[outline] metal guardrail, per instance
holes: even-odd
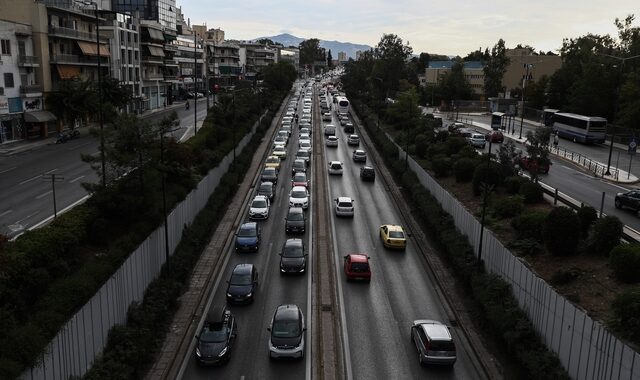
[[[580,153],[574,152],[568,150],[563,148],[550,146],[549,151],[553,154],[557,156],[562,157],[580,165],[585,168],[590,172],[594,173],[595,177],[603,177],[605,172],[607,171],[607,166],[599,162],[593,160],[587,157]],[[617,180],[619,176],[619,169],[615,167],[611,166],[609,169],[612,177]]]

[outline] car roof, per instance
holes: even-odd
[[[355,138],[353,137],[357,138],[359,136],[355,134],[350,134],[349,137],[351,138]]]
[[[263,181],[262,183],[261,181],[260,187],[264,186],[267,187],[273,187],[273,182],[269,181]]]
[[[274,171],[275,173],[276,169],[277,168],[271,167],[265,167],[264,169],[263,167],[263,172],[266,171]]]
[[[438,321],[432,320],[414,320],[414,325],[420,326],[425,334],[431,339],[436,340],[444,340],[448,341],[452,340],[450,332],[447,326]]]
[[[383,226],[385,226],[391,231],[401,231],[403,230],[401,226],[397,225],[389,224],[385,225]]]
[[[306,168],[306,164],[304,160],[302,159],[295,159],[294,161],[294,165],[296,163],[302,164],[300,165],[305,165]]]
[[[360,153],[364,154],[365,152],[366,151],[359,149],[357,149],[353,152],[356,153]]]
[[[349,197],[338,197],[337,200],[339,202],[352,202],[352,199]]]
[[[342,162],[338,161],[331,161],[330,160],[329,165],[338,164],[342,165]]]
[[[352,253],[354,254],[350,254],[346,255],[349,256],[352,262],[368,262],[368,257],[366,254],[360,253]]]
[[[332,140],[336,140],[338,139],[337,136],[333,135],[329,136],[328,135],[328,139]]]
[[[300,207],[290,207],[288,211],[290,213],[300,213],[300,214],[304,213],[304,210]]]
[[[254,198],[254,200],[265,200],[266,202],[267,198],[267,197],[263,195],[256,195]]]
[[[361,170],[374,170],[374,168],[370,166],[365,166],[361,167]]]
[[[302,186],[294,186],[291,191],[306,191],[306,187]]]
[[[253,268],[253,264],[247,263],[241,263],[243,264],[238,264],[234,267],[233,272],[234,273],[249,273],[251,272]]]
[[[279,305],[276,309],[275,316],[274,314],[274,319],[283,320],[298,320],[300,311],[298,305],[289,304],[284,305]]]
[[[243,223],[240,227],[240,229],[255,229],[257,227],[257,223],[255,222],[245,222],[247,223]]]

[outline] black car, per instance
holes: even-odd
[[[287,215],[285,219],[285,227],[286,233],[304,233],[306,228],[306,220],[303,209],[300,207],[291,207],[288,211]]]
[[[258,272],[253,264],[237,264],[233,269],[230,280],[228,282],[228,286],[226,295],[228,303],[243,304],[253,302],[255,293],[258,285]]]
[[[351,122],[347,122],[344,126],[344,132],[347,133],[354,133],[355,129],[354,130],[354,126]]]
[[[278,175],[278,171],[274,168],[268,167],[263,169],[261,176],[261,181],[264,182],[272,182],[274,185],[277,184]]]
[[[275,190],[274,183],[269,181],[266,181],[261,183],[258,189],[257,195],[261,195],[266,196],[269,200],[273,200],[273,199],[275,195]]]
[[[270,333],[269,346],[269,356],[271,359],[282,358],[288,358],[303,359],[305,351],[305,331],[306,331],[303,313],[297,305],[281,305],[277,307],[270,325],[267,329]]]
[[[284,244],[281,252],[280,269],[281,274],[304,274],[306,267],[306,255],[303,242],[301,239],[288,239]]]
[[[375,181],[375,172],[374,168],[367,166],[365,166],[360,168],[360,176],[363,181]]]
[[[201,332],[196,336],[197,342],[195,350],[195,356],[198,363],[202,365],[214,365],[226,363],[230,359],[231,351],[237,335],[237,326],[235,318],[229,309],[223,306],[218,306],[211,311],[207,316]]]
[[[640,190],[632,190],[625,193],[617,193],[615,197],[615,207],[619,209],[624,208],[629,208],[633,210],[638,213],[640,212]]]

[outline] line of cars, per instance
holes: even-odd
[[[265,165],[260,175],[260,183],[248,208],[248,220],[240,226],[235,236],[235,251],[239,253],[260,251],[261,237],[260,222],[268,220],[282,166],[282,161],[287,160],[287,147],[292,131],[292,125],[299,125],[298,150],[293,164],[288,209],[285,219],[285,233],[290,234],[304,234],[306,230],[306,218],[305,211],[309,206],[309,192],[310,182],[307,178],[307,170],[311,156],[311,135],[312,123],[310,99],[314,90],[303,86],[300,100],[291,100],[283,117],[280,129],[275,135],[269,156],[265,160]],[[198,363],[204,365],[213,365],[224,364],[229,360],[238,329],[236,320],[229,307],[223,306],[213,308],[206,318],[202,329],[196,337],[195,359]],[[283,304],[276,308],[268,328],[269,334],[268,350],[270,358],[303,358],[305,350],[305,320],[301,308],[292,304]],[[249,304],[254,301],[258,287],[259,274],[255,264],[241,263],[234,267],[227,283],[226,296],[227,304],[240,305]],[[280,274],[306,274],[307,255],[302,238],[290,238],[285,241],[280,252]],[[303,104],[302,117],[297,119],[297,110],[299,101]]]

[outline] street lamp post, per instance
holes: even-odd
[[[478,265],[481,265],[482,261],[482,251],[484,228],[486,211],[488,200],[488,196],[491,190],[491,186],[487,182],[484,189],[482,209],[481,220],[481,226],[479,239],[478,256]],[[488,180],[489,175],[491,156],[492,140],[490,137],[487,158],[487,171],[486,175]]]
[[[533,64],[524,64],[526,71],[523,81],[522,101],[521,120],[519,138],[520,139],[522,138],[523,124],[524,120],[525,104],[525,99],[526,85],[530,78],[529,77],[529,69],[533,69]]]
[[[194,135],[197,135],[197,101],[198,97],[197,86],[197,34],[194,29],[194,69],[193,73],[194,83]]]
[[[633,56],[624,58],[606,54],[599,53],[598,55],[600,55],[619,60],[621,62],[620,64],[619,77],[616,94],[616,100],[614,113],[614,117],[617,117],[618,110],[620,97],[620,88],[622,83],[624,71],[624,65],[625,61],[636,58],[640,57],[640,55]],[[611,175],[610,169],[612,157],[613,146],[615,134],[615,125],[612,125],[611,141],[610,144],[608,158],[607,167],[605,175]]]

